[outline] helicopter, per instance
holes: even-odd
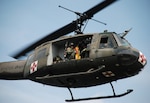
[[[125,38],[131,29],[121,34],[123,35],[118,35],[117,33],[113,32],[104,31],[103,33],[98,33],[82,34],[81,29],[83,22],[87,20],[92,18],[94,14],[106,7],[115,2],[117,0],[105,0],[92,8],[83,13],[75,12],[79,17],[78,19],[55,31],[43,38],[39,41],[33,44],[21,52],[14,56],[15,59],[21,56],[34,49],[34,51],[28,56],[27,60],[0,63],[0,79],[13,80],[20,80],[29,79],[36,82],[48,85],[60,87],[64,87],[68,89],[71,95],[71,100],[65,100],[68,101],[77,101],[97,99],[106,98],[112,98],[119,97],[123,96],[132,92],[134,90],[127,90],[127,92],[117,95],[114,90],[113,86],[111,82],[121,79],[130,77],[138,74],[143,68],[147,64],[146,58],[141,52],[131,46]],[[70,88],[75,88],[88,87],[105,84],[106,83],[110,83],[113,91],[113,95],[109,96],[105,96],[88,98],[74,99],[73,95]],[[78,34],[77,35],[71,36],[63,36],[74,31]],[[73,52],[69,54],[69,48],[72,48]]]

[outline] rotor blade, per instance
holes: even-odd
[[[81,20],[81,22],[83,22],[88,19],[89,19],[95,14],[104,8],[116,1],[118,0],[106,0],[98,4],[90,9],[83,13],[83,16],[82,16],[78,19],[68,24],[53,32],[44,37],[36,42],[32,44],[28,47],[21,51],[17,53],[13,57],[17,59],[18,58],[21,56],[25,55],[26,53],[32,50],[41,44],[48,41],[53,40],[65,35],[74,31],[75,29],[76,31],[76,25],[77,21]]]
[[[103,9],[116,1],[118,0],[106,0],[98,4],[92,8],[83,13],[84,15],[85,13],[88,17],[89,18],[94,17],[92,16]]]
[[[18,58],[24,55],[28,52],[31,51],[38,46],[43,43],[49,41],[59,38],[59,37],[67,34],[74,31],[76,27],[76,22],[72,21],[74,22],[72,22],[69,24],[68,24],[65,26],[53,32],[46,36],[34,43],[30,45],[30,46],[19,52],[14,55],[12,56],[17,59]]]

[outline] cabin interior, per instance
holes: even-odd
[[[59,57],[60,60],[65,60],[65,55],[64,57],[67,47],[71,46],[69,45],[72,44],[73,44],[74,49],[77,45],[79,48],[80,54],[83,49],[88,47],[88,45],[90,45],[92,39],[92,35],[79,35],[81,36],[70,37],[56,41],[52,43],[52,48],[53,60],[57,57]]]

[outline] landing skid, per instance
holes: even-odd
[[[113,83],[110,83],[113,91],[113,95],[107,96],[93,97],[88,98],[84,98],[74,99],[73,95],[70,88],[68,88],[69,92],[70,92],[71,96],[72,99],[68,100],[66,100],[66,102],[70,102],[81,101],[90,100],[101,99],[114,98],[121,97],[126,95],[132,92],[134,90],[130,89],[129,89],[124,93],[116,95],[114,89],[113,85],[111,84]]]

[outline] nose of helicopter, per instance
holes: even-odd
[[[140,70],[146,65],[147,61],[146,58],[143,53],[134,48],[129,48],[131,49],[123,50],[119,53],[119,60],[122,65],[126,66],[135,65],[132,67],[139,68]]]
[[[124,50],[120,53],[119,58],[120,64],[124,67],[129,69],[125,69],[127,73],[127,74],[131,76],[131,75],[135,75],[139,73],[141,70],[142,72],[142,70],[145,66],[147,62],[146,58],[143,53],[137,50],[138,49],[131,48],[127,50]]]
[[[147,62],[146,58],[143,53],[139,51],[139,55],[138,62],[144,67],[145,66]]]

